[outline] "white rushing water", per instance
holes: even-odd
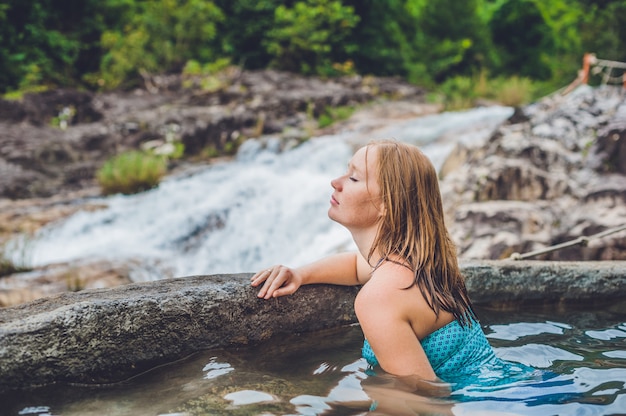
[[[314,138],[291,150],[281,153],[261,148],[254,139],[244,143],[235,161],[208,166],[203,170],[184,177],[168,178],[156,189],[138,195],[101,198],[107,209],[79,212],[61,223],[45,228],[24,249],[33,266],[87,259],[136,260],[139,265],[132,275],[133,280],[151,280],[166,277],[205,274],[250,272],[278,263],[297,266],[334,252],[353,247],[349,232],[327,218],[331,190],[330,181],[343,173],[354,150],[354,143],[365,135],[357,129],[336,135]],[[419,145],[438,169],[456,142],[476,143],[487,139],[496,126],[512,114],[512,109],[505,107],[487,107],[463,112],[447,113],[395,122],[376,132],[375,138],[390,137]]]

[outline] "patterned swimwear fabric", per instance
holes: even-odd
[[[535,370],[525,365],[508,362],[497,357],[487,339],[479,323],[473,319],[471,325],[463,326],[456,320],[430,334],[420,342],[436,375],[442,380],[454,384],[458,387],[466,386],[470,384],[489,385],[513,380],[521,377],[526,379]],[[362,351],[362,355],[371,367],[378,366],[378,361],[368,341],[365,339]]]

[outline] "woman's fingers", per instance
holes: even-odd
[[[262,297],[260,292],[258,296],[265,299],[269,299],[280,295],[280,292],[276,291],[288,282],[289,277],[288,268],[279,266],[271,269],[269,276],[266,280],[263,286],[262,291],[264,290],[265,292]]]
[[[297,288],[296,284],[290,282],[288,283],[283,285],[279,288],[274,291],[273,293],[273,297],[277,297],[294,294],[297,289]]]
[[[257,295],[259,298],[263,298],[268,299],[272,297],[275,290],[282,285],[283,282],[279,279],[280,271],[280,266],[273,266],[273,267],[266,269],[256,273],[251,279],[251,284],[254,288],[262,284],[262,285]]]
[[[273,267],[268,269],[257,272],[256,274],[252,276],[251,281],[251,285],[255,287],[266,280],[270,277],[273,269]]]
[[[297,290],[297,285],[292,282],[293,274],[291,269],[282,265],[278,265],[256,273],[251,279],[251,285],[255,287],[262,284],[262,285],[257,295],[260,298],[268,299],[275,297],[291,294]]]

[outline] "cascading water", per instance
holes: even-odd
[[[79,212],[61,223],[45,228],[24,249],[33,266],[87,259],[132,260],[139,265],[131,277],[136,281],[200,274],[251,272],[276,263],[297,266],[353,245],[349,234],[344,228],[328,219],[327,214],[331,192],[330,180],[343,173],[356,145],[371,139],[390,137],[419,145],[438,169],[456,143],[474,144],[488,138],[496,126],[512,114],[512,109],[507,107],[488,107],[462,112],[451,112],[399,121],[376,130],[364,131],[357,126],[341,134],[314,138],[293,149],[280,153],[254,139],[244,142],[235,161],[208,166],[203,170],[166,180],[156,189],[137,195],[102,198],[106,208],[90,212]]]

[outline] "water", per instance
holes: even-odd
[[[512,109],[507,107],[489,107],[460,112],[453,112],[398,121],[376,129],[369,129],[357,123],[350,130],[331,136],[317,137],[292,150],[278,153],[271,138],[268,146],[262,147],[259,141],[251,140],[244,143],[236,161],[206,167],[184,176],[168,178],[155,190],[132,196],[115,196],[93,201],[105,205],[105,209],[92,212],[79,212],[61,223],[47,227],[24,246],[14,250],[17,262],[29,261],[34,266],[88,259],[130,260],[136,265],[130,277],[135,281],[202,274],[251,272],[272,264],[285,262],[292,266],[298,266],[339,250],[353,247],[351,237],[345,229],[329,220],[327,216],[331,191],[330,181],[344,172],[357,144],[362,144],[370,139],[390,137],[420,145],[438,168],[456,143],[476,144],[487,139],[496,126],[512,114]]]
[[[626,303],[595,309],[493,311],[478,308],[482,325],[499,357],[557,373],[555,377],[539,383],[520,382],[493,388],[468,388],[455,392],[453,397],[434,398],[427,395],[403,392],[394,378],[368,375],[365,361],[359,357],[363,336],[358,326],[354,326],[281,338],[256,346],[205,351],[156,369],[125,382],[109,386],[55,386],[0,397],[7,415],[112,416],[165,415],[365,415],[376,399],[378,415],[400,415],[399,408],[409,406],[410,414],[423,415],[445,414],[456,415],[613,415],[626,414]]]

